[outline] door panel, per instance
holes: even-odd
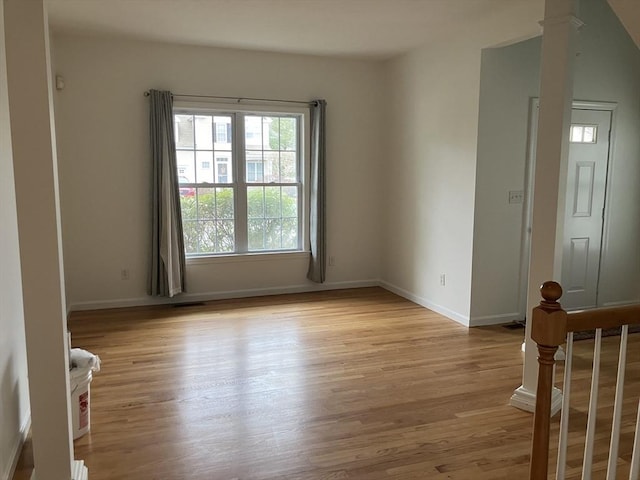
[[[574,193],[573,191],[574,203],[573,217],[591,217],[592,212],[593,190],[594,178],[595,162],[577,162],[576,169],[576,176]]]
[[[571,241],[569,254],[570,276],[563,284],[565,289],[569,291],[580,291],[587,288],[588,280],[588,264],[589,242],[589,238],[572,238]]]
[[[562,270],[562,282],[565,292],[561,301],[564,308],[571,309],[591,308],[597,306],[597,292],[599,272],[609,146],[609,133],[611,125],[611,112],[605,111],[573,109],[567,181]]]

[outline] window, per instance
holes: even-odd
[[[217,177],[218,175],[217,182],[220,183],[227,183],[228,181],[228,165],[223,163],[219,163],[221,164],[218,164]]]
[[[231,112],[176,109],[174,113],[177,161],[179,175],[185,249],[188,257],[227,254],[300,250],[302,246],[303,176],[301,142],[303,114],[293,113]]]
[[[571,127],[570,139],[571,143],[588,143],[595,144],[597,141],[597,125],[582,125],[572,124]]]
[[[225,121],[215,124],[216,130],[216,143],[226,143],[230,141],[231,135],[231,124]]]

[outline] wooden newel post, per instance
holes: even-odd
[[[566,337],[567,315],[558,301],[562,294],[562,288],[557,282],[547,281],[540,288],[543,299],[538,307],[534,308],[532,314],[532,324],[531,337],[538,345],[538,361],[539,367],[536,398],[530,472],[530,480],[547,480],[548,469],[550,420],[551,414],[551,402],[553,383],[554,356],[559,346],[565,342]]]

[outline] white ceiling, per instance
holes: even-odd
[[[540,10],[529,8],[532,4],[540,4],[540,0],[48,0],[51,29],[55,32],[66,32],[126,36],[145,39],[178,43],[294,53],[385,59],[402,53],[487,17],[500,16],[513,9],[520,17],[527,15],[535,18],[517,18],[516,21],[537,22]]]

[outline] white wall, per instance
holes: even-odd
[[[518,317],[518,288],[521,247],[522,205],[507,204],[508,191],[524,189],[528,126],[528,108],[530,97],[538,96],[540,39],[533,39],[516,45],[483,51],[478,150],[472,296],[472,323],[507,321]],[[581,16],[586,25],[581,31],[580,53],[576,63],[574,98],[580,100],[617,102],[616,125],[609,189],[606,246],[607,251],[602,260],[600,303],[607,305],[640,300],[640,253],[637,248],[640,238],[640,193],[637,188],[640,178],[640,99],[640,53],[604,0],[582,0]]]
[[[639,4],[633,0],[608,0],[609,3],[615,13],[616,13],[634,41],[640,48],[640,4]]]
[[[615,120],[614,152],[610,164],[610,182],[608,186],[606,233],[603,247],[606,252],[602,259],[599,295],[599,304],[608,305],[640,301],[640,212],[640,135],[640,52],[607,4],[604,0],[583,0],[582,10],[586,25],[584,30],[581,53],[576,64],[576,74],[574,97],[581,100],[605,100],[619,103]]]
[[[29,403],[24,323],[15,193],[8,104],[3,7],[4,1],[0,5],[0,246],[0,333],[0,403],[0,480],[9,479],[10,470],[19,453],[19,448],[29,423]]]
[[[508,204],[509,191],[523,191],[525,187],[525,174],[529,128],[530,98],[538,96],[539,89],[541,38],[536,38],[507,47],[483,50],[480,92],[480,114],[478,137],[478,164],[476,178],[472,299],[471,308],[473,324],[507,322],[521,317],[519,309],[522,224],[523,218],[523,204]]]
[[[383,278],[385,286],[402,295],[468,325],[470,312],[473,230],[481,48],[511,39],[534,35],[538,30],[537,22],[542,16],[542,2],[530,2],[526,5],[514,5],[512,10],[497,14],[493,12],[451,32],[452,37],[414,51],[390,62],[389,71],[391,141],[387,156],[394,165],[393,174],[385,185],[385,193],[390,199],[386,213]],[[445,286],[440,285],[440,274],[446,274]]]
[[[450,45],[444,49],[421,49],[391,63],[391,109],[392,141],[388,157],[393,160],[393,177],[385,189],[389,199],[386,224],[383,278],[390,289],[464,323],[469,313],[473,204],[479,63],[479,50],[466,45]],[[446,287],[440,287],[440,274],[446,274]]]
[[[168,89],[176,93],[185,93],[292,99],[324,98],[328,101],[327,116],[328,254],[336,257],[336,267],[328,267],[328,287],[371,284],[379,278],[379,263],[382,199],[379,189],[383,156],[383,133],[389,126],[381,119],[384,78],[382,63],[153,43],[122,39],[61,35],[53,35],[57,73],[65,77],[66,89],[56,92],[56,111],[68,304],[72,309],[137,304],[155,301],[146,296],[150,220],[150,164],[148,142],[148,102],[142,93],[151,88]],[[187,266],[188,295],[203,298],[317,288],[306,279],[307,255],[263,256],[257,262],[229,258]],[[130,280],[120,280],[120,270],[130,269]]]

